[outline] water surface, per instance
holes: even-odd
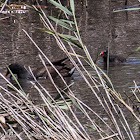
[[[112,13],[112,10],[117,7],[123,6],[124,1],[120,0],[111,2],[111,8],[109,5],[108,1],[97,1],[89,0],[87,8],[77,1],[76,2],[76,14],[81,35],[84,43],[87,47],[94,61],[99,53],[99,52],[109,47],[111,54],[118,54],[128,58],[127,59],[126,63],[115,66],[109,68],[109,76],[115,88],[124,98],[126,93],[130,95],[133,93],[131,91],[134,87],[134,80],[140,87],[140,51],[128,57],[126,57],[140,45],[140,16],[139,11],[133,11],[116,13]],[[42,28],[43,26],[39,18],[38,14],[32,11],[29,11],[25,13],[21,13],[0,15],[1,18],[6,17],[4,20],[0,20],[0,45],[1,43],[0,52],[0,57],[1,61],[0,66],[0,72],[4,74],[6,71],[6,65],[16,62],[23,64],[27,67],[29,66],[33,69],[42,65],[42,64],[38,56],[39,52],[30,40],[22,30],[22,29],[26,30],[36,43],[38,45],[51,61],[57,60],[65,57],[65,54],[60,50],[53,37],[41,31],[37,28]],[[73,81],[75,82],[75,86],[73,86],[73,90],[77,97],[81,99],[85,103],[98,113],[103,116],[105,116],[104,112],[98,109],[99,105],[96,98],[93,94],[87,87],[80,76],[76,70],[70,82]],[[25,90],[26,91],[31,94],[34,94],[34,100],[39,100],[38,96],[29,83],[26,83],[26,85],[23,85]],[[52,85],[44,79],[40,79],[40,81],[55,96],[55,92],[52,90],[54,89]],[[139,131],[134,129],[140,127],[132,121],[132,126],[134,134],[135,132],[136,139],[139,139]],[[103,64],[102,59],[99,55],[97,65],[103,69]],[[7,87],[6,82],[0,77],[0,84],[5,87]],[[95,73],[91,68],[87,68],[91,72]],[[135,4],[135,2],[131,1],[131,5]],[[79,50],[78,54],[82,54],[81,50]],[[77,116],[80,113],[76,110]],[[85,118],[82,118],[83,123]],[[53,14],[53,11],[49,12]],[[129,117],[128,120],[132,120]]]

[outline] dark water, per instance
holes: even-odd
[[[87,8],[79,3],[79,1],[76,2],[76,9],[78,24],[82,38],[84,43],[87,47],[94,61],[99,53],[99,52],[109,47],[112,54],[119,54],[125,57],[127,57],[127,61],[123,64],[112,67],[109,68],[109,76],[113,83],[116,90],[125,97],[124,93],[132,94],[131,89],[135,88],[134,87],[134,80],[140,87],[140,51],[128,57],[127,56],[138,47],[140,46],[140,15],[139,11],[133,11],[116,13],[112,13],[113,9],[124,5],[124,1],[120,0],[116,1],[112,1],[109,6],[108,1],[89,0]],[[25,13],[7,14],[1,14],[0,18],[6,18],[0,21],[0,45],[1,43],[0,52],[0,72],[4,74],[6,71],[6,65],[16,62],[29,66],[33,69],[42,65],[42,64],[38,56],[39,52],[33,44],[22,30],[23,29],[27,31],[36,43],[38,45],[51,61],[63,58],[65,57],[65,54],[58,48],[56,43],[52,36],[40,31],[38,28],[42,28],[43,26],[39,18],[38,14],[32,11],[26,11]],[[96,103],[96,98],[92,94],[83,81],[79,74],[75,72],[72,79],[69,80],[69,82],[74,81],[75,83],[73,90],[77,97],[81,99],[85,103],[101,115],[105,114],[99,110],[98,111],[99,104]],[[129,118],[128,118],[132,123],[133,132],[135,133],[136,139],[139,139],[139,130],[137,130],[139,126],[133,121]],[[53,86],[48,82],[47,84],[45,79],[41,79],[40,82],[44,85],[53,93]],[[32,94],[33,92],[33,88],[30,88],[30,84],[26,83],[24,86],[25,91]],[[103,69],[103,65],[102,58],[98,57],[97,65]],[[7,86],[5,81],[0,77],[0,84],[5,87]],[[34,100],[38,100],[37,94],[34,94]],[[132,0],[130,5],[136,4],[136,1]],[[90,72],[93,72],[91,68],[88,68]],[[84,122],[84,118],[82,121]]]

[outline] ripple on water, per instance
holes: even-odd
[[[139,64],[140,63],[140,59],[139,59],[135,57],[130,57],[128,58],[127,58],[126,62],[123,64]]]

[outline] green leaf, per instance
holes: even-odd
[[[20,84],[15,76],[12,72],[9,67],[8,68],[7,66],[8,70],[13,78],[20,89],[19,92],[20,90],[20,94],[21,92],[25,97],[26,95],[26,94]],[[15,90],[14,86],[8,85],[8,86],[14,90]]]
[[[96,130],[96,128],[92,125],[86,125],[87,128],[94,130]]]
[[[61,34],[56,32],[58,36],[59,36],[65,41],[79,48],[83,49],[81,45],[78,43],[74,41],[78,39],[73,36]],[[46,29],[39,29],[50,34],[54,35],[55,34],[52,30]]]
[[[74,84],[74,82],[72,83],[62,90],[60,89],[61,90],[61,94],[64,95],[68,89],[69,88]],[[57,100],[61,98],[60,93],[59,95],[58,93],[54,99],[55,100]]]
[[[54,35],[55,33],[53,31],[46,28],[45,29],[39,28],[41,30],[49,34]]]
[[[75,37],[70,35],[63,34],[59,34],[59,36],[63,37],[61,38],[66,38],[72,40],[79,40]]]
[[[135,50],[136,52],[140,50],[140,46]]]
[[[70,98],[72,102],[78,109],[82,110],[78,103],[77,102],[73,97],[70,97]]]
[[[73,14],[74,13],[75,13],[74,0],[70,0],[70,6]]]
[[[72,12],[70,11],[65,7],[53,0],[48,0],[48,2],[49,2],[61,10],[69,15],[73,16],[72,15]]]
[[[136,52],[140,50],[140,45],[139,47],[135,49],[135,50],[130,53],[129,53],[127,57],[131,55],[136,53]]]
[[[61,26],[67,29],[73,31],[77,31],[69,25],[64,22],[63,21],[58,19],[51,16],[49,16],[47,17]]]
[[[126,9],[116,10],[112,11],[115,13],[116,12],[128,11],[139,10],[140,10],[140,8],[130,8]]]
[[[67,38],[64,38],[62,39],[69,43],[81,49],[83,49],[81,45],[78,43],[72,40]]]
[[[25,96],[25,94],[24,91],[21,86],[17,79],[8,66],[8,70],[15,81],[21,90],[22,92],[23,90],[22,94],[23,92]]]
[[[69,99],[65,100],[66,101],[63,100],[59,100],[55,102],[57,103],[53,103],[51,104],[55,106],[56,104],[62,109],[68,110],[69,108],[67,107],[70,106],[72,103],[73,102]],[[68,103],[66,105],[65,101],[66,102]],[[69,106],[67,106],[67,105],[68,105]]]
[[[62,21],[70,24],[74,24],[74,22],[69,20],[63,19],[59,19]]]

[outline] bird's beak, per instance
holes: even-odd
[[[105,52],[101,52],[100,55],[102,56],[104,53]]]
[[[8,72],[5,73],[7,74],[3,75],[6,77],[8,74]]]

